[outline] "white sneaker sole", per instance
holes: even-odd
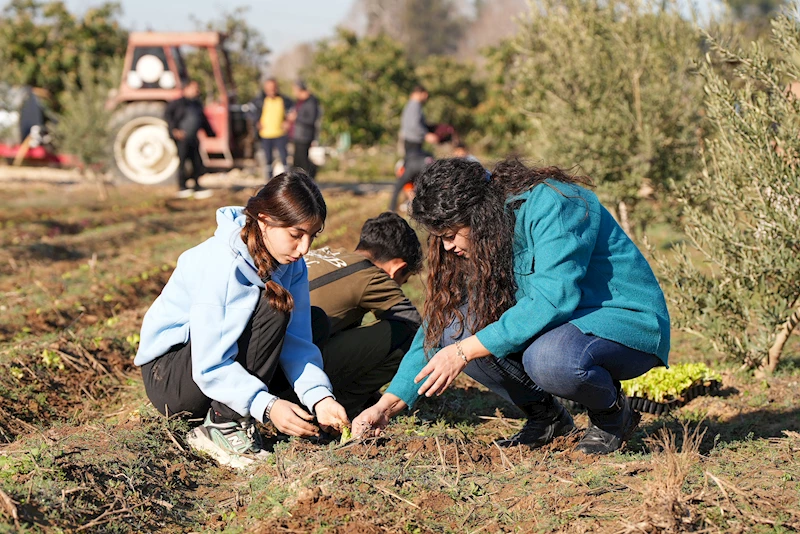
[[[197,191],[193,193],[193,198],[197,200],[207,199],[213,196],[213,191],[209,190],[200,190],[202,191]]]
[[[201,434],[196,429],[189,432],[186,437],[187,443],[196,450],[204,452],[221,464],[237,469],[245,469],[254,463],[255,459],[228,451],[221,448]]]

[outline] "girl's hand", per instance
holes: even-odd
[[[378,437],[388,425],[389,421],[389,417],[385,410],[376,405],[366,409],[353,420],[352,432],[355,437]]]
[[[318,402],[314,407],[318,422],[324,428],[333,428],[340,432],[342,431],[344,426],[349,426],[350,423],[345,410],[333,397],[326,397]]]
[[[467,364],[458,353],[456,345],[452,344],[440,350],[428,363],[415,378],[415,384],[428,377],[419,389],[417,394],[429,397],[435,395],[441,395],[452,383],[459,374],[463,371]]]
[[[282,432],[291,436],[306,437],[317,436],[319,431],[317,427],[307,422],[313,420],[313,416],[307,412],[300,406],[282,399],[277,399],[270,410],[269,418],[277,429]]]

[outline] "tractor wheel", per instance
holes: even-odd
[[[176,183],[179,164],[176,145],[169,136],[166,123],[163,118],[166,104],[159,102],[136,102],[128,104],[116,112],[112,120],[114,166],[118,176],[124,180],[144,185],[162,185]]]

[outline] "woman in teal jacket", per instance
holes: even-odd
[[[640,421],[620,389],[620,381],[639,376],[655,366],[667,365],[670,331],[668,313],[663,293],[645,258],[589,189],[590,179],[569,175],[556,168],[529,168],[517,160],[503,161],[490,174],[479,163],[450,158],[431,165],[419,179],[411,216],[429,231],[429,267],[424,322],[384,397],[354,420],[355,432],[380,431],[392,416],[422,396],[440,395],[462,371],[522,408],[529,421],[506,445],[523,444],[539,446],[574,430],[573,420],[552,396],[567,398],[588,407],[591,424],[577,448],[587,453],[606,453],[619,449]]]

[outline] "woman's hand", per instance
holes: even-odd
[[[377,405],[366,409],[353,420],[352,432],[355,437],[378,437],[388,425],[389,421],[389,417],[387,413]]]
[[[388,425],[390,418],[403,410],[407,405],[398,397],[390,393],[384,393],[375,405],[366,409],[353,420],[352,430],[354,437],[378,437]]]
[[[419,395],[430,397],[434,395],[441,395],[452,383],[459,374],[463,371],[467,364],[458,353],[457,345],[453,344],[440,350],[428,363],[415,378],[415,383],[419,383],[426,377],[428,377],[418,390]]]
[[[313,420],[313,416],[307,412],[300,406],[282,399],[277,399],[273,405],[269,414],[269,418],[277,429],[282,432],[291,436],[306,437],[317,436],[319,431],[317,427],[308,422]]]
[[[452,344],[440,350],[428,363],[415,378],[415,383],[420,383],[427,375],[427,379],[418,390],[418,394],[430,397],[435,394],[440,395],[448,388],[459,374],[465,369],[468,361],[490,355],[490,353],[474,334],[459,342],[466,361],[459,353],[457,344]]]
[[[318,422],[324,429],[333,428],[340,432],[342,432],[344,426],[346,426],[350,423],[345,410],[333,397],[326,397],[318,402],[314,407]]]

